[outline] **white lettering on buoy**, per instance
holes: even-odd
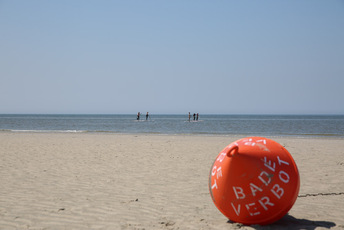
[[[217,189],[218,188],[216,183],[216,179],[215,178],[214,183],[211,188],[213,189],[216,188]]]
[[[244,145],[249,146],[258,146],[258,147],[263,149],[265,151],[269,151],[271,150],[267,149],[265,145],[266,145],[266,140],[264,139],[252,141],[254,140],[251,138],[249,139],[244,139],[243,141]]]
[[[255,146],[256,143],[254,142],[252,142],[252,138],[251,138],[247,140],[244,140],[244,145],[251,146]]]
[[[254,184],[252,183],[250,183],[250,186],[252,194],[254,197],[256,195],[256,191],[258,191],[262,192],[263,191],[262,188],[260,188]]]
[[[277,157],[279,165],[281,165],[281,163],[288,165],[290,164],[286,161],[281,160],[278,155]]]
[[[215,165],[212,170],[212,177],[216,175],[216,178],[219,179],[219,177],[222,177],[222,170],[220,166],[218,169],[216,165]],[[214,179],[214,183],[211,188],[214,189],[214,188],[218,189],[218,187],[216,179]]]
[[[217,159],[217,161],[222,162],[224,158],[225,158],[227,154],[224,152],[223,151]]]
[[[283,187],[278,183],[274,183],[270,190],[271,194],[270,197],[264,193],[264,188],[269,185],[273,182],[272,178],[277,172],[279,180],[286,184],[290,182],[290,178],[289,174],[285,171],[278,169],[278,166],[284,165],[289,167],[290,163],[283,160],[277,155],[277,161],[266,158],[265,156],[262,160],[266,169],[267,167],[266,171],[261,171],[257,178],[263,183],[261,184],[252,183],[248,183],[253,197],[258,197],[256,202],[244,203],[238,204],[230,203],[233,209],[238,217],[241,213],[241,206],[242,204],[250,216],[254,216],[262,214],[262,210],[268,211],[272,207],[276,205],[269,199],[275,197],[280,200],[284,195],[285,191]],[[243,187],[237,186],[232,186],[236,199],[240,200],[244,200],[248,191],[244,191]],[[222,172],[221,167],[217,168],[215,166],[212,170],[212,175],[217,176],[216,178],[222,177]],[[211,188],[217,188],[216,180],[215,178],[215,183]],[[248,140],[247,144],[250,145],[253,143]],[[259,199],[259,193],[264,196]],[[261,140],[261,143],[264,143],[264,140]],[[263,209],[259,208],[262,207]]]
[[[270,201],[269,197],[265,196],[263,197],[258,201],[265,210],[269,210],[268,209],[267,205],[274,206],[274,204],[270,202]]]
[[[270,159],[268,162],[266,157],[264,157],[264,165],[269,169],[274,172],[275,172],[276,165],[274,161],[273,163]]]
[[[258,142],[263,142],[264,145],[266,145],[266,139],[260,139],[262,140],[258,140],[255,142],[260,143]]]
[[[216,167],[217,169],[216,165],[215,165],[212,170],[212,175],[213,177],[216,173]]]
[[[247,210],[251,216],[257,215],[261,214],[259,213],[261,212],[257,211],[257,207],[255,205],[257,204],[253,203],[249,203],[251,204],[247,204],[245,205]],[[253,212],[250,211],[251,207],[255,207],[252,209],[256,212],[251,213]]]
[[[279,186],[280,185],[276,184],[272,187],[271,192],[279,199],[283,196],[284,192],[284,189]]]
[[[222,170],[220,166],[217,170],[217,174],[215,175],[217,175],[217,179],[220,177],[222,177]]]
[[[285,172],[284,171],[280,171],[279,174],[279,178],[282,182],[287,183],[288,183],[290,179],[289,175]],[[283,175],[285,176],[282,176]]]
[[[238,208],[236,209],[233,203],[231,201],[231,206],[232,206],[234,210],[238,217],[240,214],[240,204],[238,204]]]
[[[233,185],[233,189],[235,194],[238,200],[239,199],[244,199],[245,197],[245,195],[242,188],[240,187],[234,187]]]
[[[267,187],[268,185],[271,181],[271,177],[270,174],[266,173],[268,172],[262,171],[258,177]]]

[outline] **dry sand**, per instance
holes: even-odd
[[[218,154],[225,146],[242,137],[236,136],[153,135],[134,135],[83,133],[76,134],[62,133],[24,133],[0,132],[0,229],[240,229],[344,229],[344,139],[269,137],[285,146],[292,155],[299,168],[301,180],[300,196],[287,216],[275,223],[264,227],[258,226],[245,226],[230,222],[217,210],[210,197],[208,190],[208,175],[212,164]]]

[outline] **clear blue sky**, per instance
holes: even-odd
[[[90,1],[0,0],[0,113],[133,113],[149,111],[153,113],[183,113],[187,112],[237,114],[344,114],[344,0],[241,1],[219,0],[212,1],[194,0],[152,0]]]

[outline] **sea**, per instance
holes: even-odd
[[[309,137],[344,137],[344,115],[218,115],[210,114],[200,115],[198,119],[194,121],[192,115],[190,121],[188,119],[188,114],[169,115],[159,114],[152,114],[147,118],[144,114],[138,121],[136,114],[0,114],[0,132],[31,132],[82,133],[87,132],[110,133],[136,134],[140,133],[153,134],[173,134],[177,135],[181,134],[190,135],[226,135],[269,136],[286,136]]]

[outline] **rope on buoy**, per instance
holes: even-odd
[[[340,195],[344,195],[344,192],[341,192],[337,193],[320,193],[308,194],[304,194],[298,195],[298,197],[302,197],[315,196],[329,196]]]

